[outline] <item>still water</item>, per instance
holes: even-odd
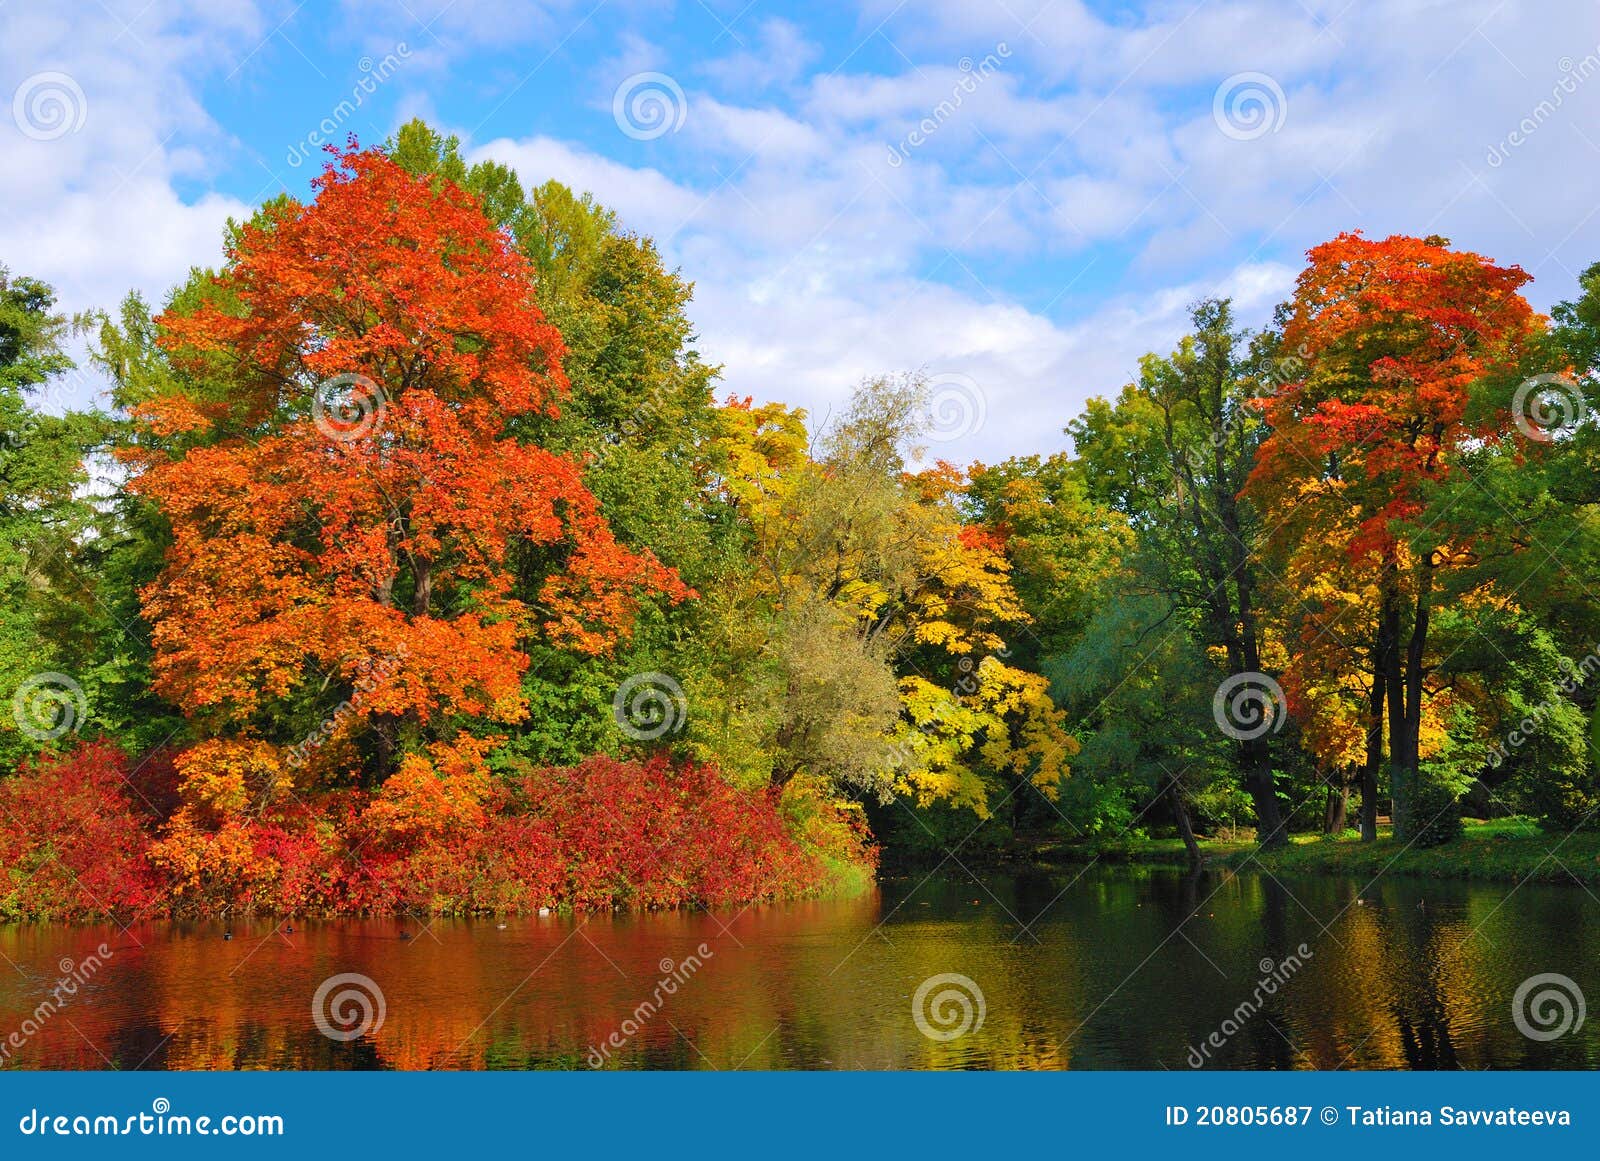
[[[219,924],[0,928],[0,1067],[157,1069],[534,1068],[774,1069],[1041,1068],[1594,1068],[1600,1061],[1595,1023],[1579,1024],[1575,990],[1600,999],[1600,903],[1581,887],[1294,878],[1122,868],[1065,874],[889,877],[870,896],[721,912],[418,922],[234,922],[230,941]],[[1519,984],[1545,972],[1571,981],[1532,985],[1522,1006],[1543,1010],[1524,1022],[1547,1041],[1524,1035],[1512,1011]],[[367,980],[323,983],[352,972]]]

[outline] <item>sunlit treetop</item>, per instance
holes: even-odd
[[[380,151],[358,151],[353,142],[314,182],[316,197],[307,207],[283,198],[231,233],[226,271],[217,280],[227,292],[186,313],[163,314],[161,342],[179,368],[198,374],[228,373],[234,392],[225,410],[255,424],[281,414],[306,415],[319,384],[338,375],[362,375],[376,382],[390,399],[425,388],[475,428],[494,429],[507,417],[534,411],[553,412],[568,383],[561,367],[563,339],[534,303],[532,266],[485,217],[476,199],[451,183],[412,176]],[[220,420],[219,407],[200,407],[194,419]]]

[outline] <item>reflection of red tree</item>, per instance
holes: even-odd
[[[712,953],[614,1059],[704,1067],[680,1031],[720,1066],[738,1062],[800,1004],[791,974],[801,970],[821,978],[828,965],[811,957],[866,938],[880,913],[874,896],[734,911],[527,917],[502,928],[464,919],[405,925],[414,938],[400,941],[401,926],[391,919],[297,923],[293,936],[265,921],[234,924],[235,939],[224,944],[217,924],[187,929],[146,921],[129,928],[15,928],[0,935],[0,951],[24,964],[53,965],[63,954],[83,955],[107,941],[114,955],[83,994],[9,1062],[16,1067],[162,1067],[186,1069],[388,1067],[408,1069],[548,1066],[582,1068],[587,1047],[610,1035],[658,987],[664,958],[678,964],[703,945]],[[310,1001],[323,979],[348,970],[369,976],[386,997],[384,1025],[362,1041],[337,1045],[315,1030]],[[0,979],[0,1032],[15,1026],[38,999],[21,981]]]

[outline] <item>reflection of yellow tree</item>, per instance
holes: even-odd
[[[874,894],[728,912],[529,919],[506,928],[443,920],[403,942],[395,922],[315,924],[285,939],[269,925],[240,924],[226,944],[219,928],[0,929],[0,950],[31,975],[0,974],[0,1030],[10,1031],[35,1007],[60,959],[81,960],[104,939],[116,952],[87,989],[6,1062],[6,1067],[337,1068],[586,1068],[588,1051],[632,1020],[635,1026],[607,1061],[607,1068],[1106,1068],[1181,1063],[1251,989],[1258,958],[1280,959],[1308,937],[1315,954],[1240,1030],[1212,1065],[1398,1069],[1455,1058],[1463,1067],[1593,1062],[1595,1042],[1574,1037],[1553,1048],[1530,1043],[1513,1027],[1506,1001],[1529,972],[1526,940],[1560,930],[1579,955],[1595,951],[1579,903],[1527,891],[1508,907],[1502,890],[1409,884],[1365,888],[1340,880],[1297,881],[1288,887],[1249,872],[1187,885],[1175,875],[1133,871],[1082,876],[1026,936],[1011,914],[1035,915],[1059,888],[1051,883],[1032,906],[974,885],[933,884],[891,907]],[[320,982],[345,971],[369,975],[386,997],[384,1025],[353,1043],[334,1043],[315,1029],[310,1004]],[[984,995],[984,1023],[947,1042],[928,1038],[915,1022],[912,998],[926,979],[963,975]],[[704,943],[710,953],[683,984],[646,1011],[670,959],[675,966]],[[1326,936],[1316,933],[1311,914],[1331,924]],[[954,1008],[935,1029],[961,1023]]]
[[[1351,906],[1337,927],[1339,965],[1336,970],[1324,970],[1321,963],[1315,975],[1321,1017],[1299,1031],[1310,1066],[1320,1069],[1401,1067],[1397,1035],[1389,1005],[1391,974],[1396,966],[1390,954],[1388,923],[1380,907],[1367,904]]]
[[[1482,1066],[1483,1034],[1462,1038],[1465,1031],[1485,1028],[1485,1004],[1509,994],[1515,983],[1491,942],[1474,934],[1502,901],[1495,891],[1470,894],[1464,906],[1441,903],[1430,910],[1419,891],[1366,887],[1358,901],[1353,889],[1342,893],[1343,914],[1324,944],[1324,961],[1316,965],[1314,1018],[1298,1020],[1297,1026],[1307,1066],[1322,1069],[1400,1069],[1441,1064],[1432,1054],[1451,1051],[1464,1067]],[[1509,1016],[1494,1003],[1488,1026],[1509,1022]],[[1429,1059],[1419,1062],[1408,1057],[1408,1036],[1412,1054],[1420,1051]]]

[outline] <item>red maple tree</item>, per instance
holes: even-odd
[[[1514,415],[1504,406],[1472,406],[1495,395],[1483,386],[1514,379],[1544,323],[1518,291],[1531,279],[1520,267],[1501,267],[1475,253],[1452,250],[1444,239],[1394,236],[1378,242],[1349,232],[1310,250],[1310,264],[1300,276],[1281,338],[1297,374],[1259,401],[1271,428],[1246,486],[1291,556],[1303,559],[1288,571],[1334,577],[1347,594],[1375,593],[1370,661],[1369,742],[1380,740],[1383,715],[1387,711],[1397,830],[1403,835],[1414,825],[1406,807],[1419,770],[1429,624],[1440,573],[1469,553],[1472,533],[1428,508],[1432,491],[1461,470],[1462,453],[1476,444],[1501,442],[1514,429]],[[1290,677],[1298,684],[1336,679],[1338,674],[1291,672],[1332,654],[1308,647],[1293,660]],[[1315,641],[1322,642],[1355,603],[1347,600],[1313,624]],[[1340,564],[1309,566],[1304,559],[1331,551],[1343,555]]]
[[[227,264],[202,304],[160,316],[161,342],[186,385],[137,408],[149,432],[132,487],[158,504],[173,529],[165,570],[142,596],[154,639],[157,689],[196,718],[214,741],[179,760],[191,799],[258,804],[291,780],[286,764],[336,782],[357,771],[368,784],[386,778],[406,753],[451,740],[456,716],[511,722],[523,713],[519,679],[528,662],[518,644],[537,631],[572,649],[597,654],[628,630],[641,594],[689,595],[673,571],[616,543],[577,462],[509,436],[508,424],[519,416],[554,413],[566,388],[561,337],[535,304],[532,268],[468,195],[448,182],[414,178],[383,154],[350,145],[317,179],[312,203],[277,202],[232,234]],[[287,763],[281,717],[315,737]]]

